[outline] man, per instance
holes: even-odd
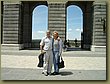
[[[44,69],[42,73],[46,76],[50,75],[52,70],[53,58],[52,45],[52,39],[49,29],[46,33],[46,37],[43,37],[43,38],[40,43],[40,47],[41,53],[46,52],[44,55]]]

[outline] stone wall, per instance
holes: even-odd
[[[59,33],[59,36],[64,40],[62,41],[66,40],[66,10],[67,6],[72,5],[76,5],[80,7],[82,9],[83,13],[83,29],[82,44],[83,48],[90,49],[90,47],[92,51],[96,51],[102,49],[101,51],[103,51],[103,47],[106,51],[106,3],[104,2],[93,2],[95,3],[88,1],[81,2],[73,1],[69,1],[68,5],[67,2],[56,2],[38,1],[29,2],[31,1],[16,2],[18,3],[6,2],[4,0],[2,10],[3,10],[2,19],[3,19],[2,23],[2,45],[10,47],[13,45],[14,47],[17,47],[18,49],[27,48],[31,47],[32,39],[32,12],[35,7],[42,4],[48,6],[48,28],[51,32],[56,31],[60,32]],[[12,44],[11,45],[8,46],[8,44]],[[15,45],[14,45],[13,44],[17,44]]]
[[[3,13],[3,31],[2,29],[3,33],[3,40],[2,38],[3,42],[1,43],[6,44],[18,44],[19,42],[19,4],[17,3],[13,3],[9,4],[11,3],[5,3],[4,1],[3,6],[3,10],[4,8]]]
[[[66,32],[66,20],[65,15],[66,17],[65,8],[65,3],[49,3],[48,8],[49,12],[48,23],[48,27],[51,32],[56,31],[60,32],[59,33],[59,35],[62,39],[64,41],[66,37],[65,38],[66,34],[65,36]]]
[[[93,36],[92,49],[90,50],[95,51],[99,50],[99,52],[101,47],[104,48],[100,50],[105,51],[106,51],[106,12],[107,14],[106,3],[104,2],[94,2],[93,7],[93,12],[94,10],[93,15]]]

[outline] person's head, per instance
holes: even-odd
[[[54,39],[57,39],[59,36],[57,31],[54,31],[53,34]]]
[[[49,37],[50,37],[50,33],[51,35],[50,30],[47,30],[46,32],[46,36]]]

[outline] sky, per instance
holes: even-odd
[[[67,35],[66,38],[70,40],[74,40],[76,38],[80,40],[81,38],[81,31],[83,31],[83,22],[82,11],[78,6],[72,5],[67,7],[67,12],[66,25],[67,33],[66,31]],[[44,5],[39,5],[41,6],[37,6],[33,11],[32,22],[32,39],[43,39],[41,38],[45,36],[45,32],[48,28],[48,7]]]

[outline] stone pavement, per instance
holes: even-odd
[[[59,75],[51,76],[43,76],[45,75],[41,74],[42,72],[42,68],[37,67],[38,61],[39,50],[22,50],[18,52],[15,51],[16,55],[12,52],[7,54],[2,51],[1,60],[1,79],[4,80],[106,80],[106,53],[104,52],[100,52],[82,51],[71,51],[63,52],[63,54],[62,55],[65,62],[65,68],[60,70],[60,74]]]
[[[104,70],[80,70],[66,69],[62,69],[60,70],[60,74],[58,75],[44,76],[42,73],[41,75],[42,71],[43,70],[39,69],[23,68],[2,68],[2,72],[1,77],[2,80],[106,80],[106,71]]]

